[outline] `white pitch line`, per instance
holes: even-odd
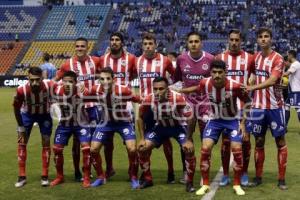
[[[217,174],[210,185],[210,192],[206,193],[201,199],[202,200],[212,200],[214,198],[215,194],[219,187],[219,182],[220,182],[223,175],[223,170],[222,166],[221,166]],[[233,156],[231,152],[230,161],[229,167],[231,167],[233,162]]]

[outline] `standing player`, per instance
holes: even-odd
[[[26,147],[29,139],[32,127],[34,122],[37,122],[39,126],[42,139],[42,171],[41,186],[49,186],[48,176],[48,172],[50,156],[51,152],[50,147],[50,138],[52,130],[52,120],[50,114],[50,101],[51,93],[55,84],[51,81],[42,80],[42,70],[37,67],[31,67],[28,72],[28,82],[22,86],[19,86],[16,93],[13,104],[15,117],[18,124],[17,133],[18,131],[18,153],[19,175],[18,180],[15,185],[15,187],[23,187],[26,183],[26,173],[25,169],[26,167],[27,151]]]
[[[300,121],[300,63],[297,59],[296,61],[297,52],[294,50],[289,50],[288,53],[288,62],[291,64],[287,72],[285,72],[283,76],[289,76],[289,87],[288,98],[286,104],[286,126],[288,126],[288,122],[290,117],[290,106],[295,107],[295,108],[297,112],[299,123]]]
[[[161,54],[156,52],[156,38],[151,33],[147,33],[143,35],[142,40],[143,55],[138,58],[136,65],[140,82],[140,94],[143,98],[147,95],[152,94],[152,81],[157,77],[166,77],[168,72],[172,77],[175,71],[170,60],[166,57]],[[173,165],[172,144],[170,140],[166,140],[163,144],[163,148],[168,165],[168,174],[167,183],[175,183],[174,169]],[[145,125],[148,127],[151,125]],[[144,122],[147,123],[147,121]]]
[[[228,39],[229,49],[221,54],[217,55],[217,59],[223,60],[227,65],[227,77],[236,81],[246,86],[251,73],[254,73],[254,64],[253,55],[241,50],[241,46],[242,38],[240,30],[236,29],[233,29],[229,31]],[[220,186],[224,186],[229,184],[230,180],[228,175],[229,175],[230,150],[230,140],[227,136],[229,134],[223,134],[222,137],[221,155],[223,168],[223,176],[220,183]],[[241,185],[244,186],[248,185],[248,168],[250,157],[251,151],[251,147],[250,138],[249,134],[245,134],[242,145],[243,151],[243,173],[241,179]],[[243,102],[237,99],[238,110],[242,112],[243,106],[244,108]]]
[[[252,129],[252,133],[255,137],[255,160],[256,176],[253,181],[252,186],[256,186],[262,184],[263,165],[265,157],[264,145],[265,143],[265,135],[268,127],[270,127],[272,135],[275,139],[278,151],[277,157],[278,159],[278,168],[279,172],[278,177],[278,187],[283,190],[287,189],[285,181],[285,176],[287,161],[287,147],[285,139],[286,127],[284,114],[284,107],[282,93],[280,83],[284,68],[283,63],[283,59],[281,55],[271,49],[272,43],[272,32],[269,28],[262,27],[257,32],[257,42],[261,49],[262,50],[255,55],[255,65],[256,83],[252,86],[247,86],[247,91],[254,91],[254,97],[252,101],[251,117]]]
[[[59,85],[55,90],[55,99],[58,105],[61,114],[58,127],[57,128],[55,134],[53,149],[54,155],[54,159],[57,175],[55,179],[51,182],[50,186],[55,186],[64,182],[64,174],[63,169],[64,159],[63,152],[64,148],[68,143],[68,141],[72,134],[76,135],[80,142],[81,146],[81,150],[83,154],[83,170],[84,174],[83,181],[83,187],[90,187],[90,142],[91,136],[88,119],[88,115],[85,111],[85,107],[83,101],[83,93],[88,91],[81,92],[81,88],[77,88],[77,76],[75,72],[71,71],[64,72],[62,79],[62,85]]]
[[[233,80],[226,77],[226,63],[220,60],[216,60],[211,62],[211,77],[201,80],[198,86],[194,86],[180,90],[178,91],[185,93],[198,92],[200,96],[203,95],[208,95],[209,99],[214,115],[207,123],[203,133],[203,137],[201,151],[200,167],[203,180],[203,185],[196,193],[196,195],[203,195],[210,190],[209,181],[209,175],[211,152],[213,147],[217,142],[221,133],[226,129],[226,132],[231,141],[231,150],[232,150],[235,163],[233,167],[234,173],[234,178],[233,189],[237,195],[246,195],[240,184],[240,178],[243,166],[242,147],[241,143],[242,141],[242,137],[245,133],[245,116],[241,122],[240,121],[238,116],[237,101],[239,99],[245,103],[250,102],[248,95],[244,86],[241,84]],[[240,132],[240,128],[242,129],[242,133]]]
[[[214,57],[210,54],[202,50],[202,39],[200,34],[196,32],[190,32],[187,36],[187,45],[188,51],[181,54],[177,59],[177,65],[175,75],[175,82],[182,81],[184,87],[188,87],[198,85],[199,81],[203,78],[210,76],[210,70],[209,66]],[[210,107],[206,106],[208,101],[206,96],[200,97],[194,94],[189,94],[185,96],[189,105],[193,110],[194,114],[194,118],[188,120],[188,132],[194,132],[196,124],[197,119],[201,135],[203,131],[209,114],[209,108]],[[188,138],[188,140],[192,140],[192,138]]]
[[[137,75],[137,71],[135,65],[135,57],[134,55],[124,51],[123,47],[124,45],[124,40],[123,35],[119,32],[115,32],[110,35],[110,43],[109,52],[104,55],[100,57],[100,64],[101,68],[109,67],[113,69],[115,80],[116,78],[116,84],[131,87],[130,83]],[[106,163],[106,177],[107,179],[115,174],[112,163],[113,157],[113,148],[114,150],[113,141],[113,133],[108,140],[104,147],[104,152]],[[133,109],[131,103],[128,104],[128,110]]]
[[[46,52],[43,56],[43,59],[44,63],[39,67],[42,69],[43,73],[43,77],[44,79],[48,79],[52,80],[55,77],[57,69],[56,68],[53,64],[49,62],[50,58],[50,55],[47,53]]]
[[[91,148],[91,156],[93,164],[97,171],[97,178],[91,186],[95,187],[99,186],[105,183],[105,178],[103,173],[102,168],[101,158],[99,153],[103,144],[105,144],[114,132],[118,132],[123,139],[127,149],[129,161],[129,167],[128,172],[130,177],[132,189],[136,189],[140,186],[137,177],[138,167],[138,163],[136,147],[136,136],[134,130],[132,121],[132,117],[130,113],[127,108],[127,101],[135,102],[139,102],[140,98],[132,95],[131,90],[126,86],[114,84],[114,72],[110,67],[106,67],[101,70],[100,75],[100,85],[96,85],[92,88],[91,95],[94,95],[104,110],[103,111],[105,115],[104,124],[98,124],[95,132],[92,139]]]
[[[192,149],[186,149],[186,127],[185,129],[186,121],[186,117],[183,115],[186,114],[186,102],[184,97],[178,93],[169,90],[168,87],[169,84],[167,79],[163,77],[156,77],[153,81],[153,93],[146,96],[140,108],[138,122],[141,139],[138,146],[140,158],[140,164],[144,174],[144,179],[140,187],[142,189],[153,185],[151,172],[150,169],[150,158],[151,152],[154,147],[158,147],[166,140],[172,137],[175,138],[185,151],[185,162],[187,171],[186,190],[188,192],[192,192],[196,190],[193,187],[193,178],[195,169],[196,159],[194,155],[194,151],[189,151]],[[154,128],[145,133],[144,123],[143,121],[148,112],[154,112],[154,117],[157,122]]]
[[[95,78],[97,73],[100,69],[100,62],[99,58],[88,55],[88,39],[80,37],[75,40],[75,56],[69,59],[61,66],[56,75],[55,80],[58,81],[62,79],[64,73],[68,71],[74,71],[77,75],[78,82],[82,82],[90,92],[92,87],[95,83]],[[80,182],[82,177],[79,166],[80,160],[80,144],[78,138],[73,137],[73,144],[72,151],[73,161],[75,172],[75,179]],[[96,124],[99,119],[98,115],[97,108],[94,104],[88,102],[87,107],[87,111],[89,114],[89,119],[91,124]],[[91,131],[92,133],[95,127],[91,127]]]

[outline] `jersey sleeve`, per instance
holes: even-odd
[[[130,78],[129,76],[130,81],[134,80],[137,76],[137,72],[136,61],[136,57],[132,55],[130,55],[128,63],[129,65],[130,70],[131,68],[130,73]]]
[[[18,87],[16,91],[16,95],[15,93],[13,104],[14,108],[19,109],[21,108],[23,103],[25,99],[24,93],[23,92],[22,87]]]
[[[142,119],[144,119],[145,115],[151,110],[151,100],[150,96],[146,96],[146,97],[143,101],[139,108],[139,117]]]
[[[63,63],[59,70],[57,70],[56,74],[56,78],[57,80],[61,80],[63,76],[63,75],[67,70],[68,65],[66,61],[64,64]]]
[[[196,92],[200,94],[203,94],[205,91],[205,83],[206,79],[204,79],[200,80],[200,81],[197,88]]]
[[[134,95],[131,90],[132,89],[127,88],[129,87],[124,87],[124,91],[123,94],[126,98],[127,101],[131,101],[135,103],[140,103],[141,101],[141,100],[140,96]]]
[[[300,69],[300,65],[299,62],[297,66],[297,63],[293,62],[295,63],[291,64],[290,69],[289,67],[288,72],[291,72],[292,74],[296,72],[296,71]]]
[[[274,61],[273,66],[272,64],[271,75],[276,77],[279,78],[282,76],[284,67],[283,64],[283,58],[280,56],[278,56]]]
[[[250,54],[249,55],[249,74],[252,74],[250,73],[255,74],[255,59],[254,55]]]
[[[172,78],[174,76],[175,72],[175,70],[171,61],[167,56],[166,58],[166,62],[165,60],[166,64],[166,70],[171,76]]]

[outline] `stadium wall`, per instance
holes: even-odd
[[[26,76],[0,76],[0,87],[18,87],[16,86],[22,85],[28,81],[26,80],[28,80]]]

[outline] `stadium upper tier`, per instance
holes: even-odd
[[[37,42],[33,42],[30,47],[25,56],[21,62],[24,66],[40,66],[43,62],[42,58],[44,53],[48,53],[51,57],[50,62],[54,64],[56,67],[60,67],[68,58],[74,55],[74,41],[50,41],[52,42],[46,41],[41,41]],[[89,43],[89,52],[91,51],[93,47],[95,42],[91,41]],[[16,75],[24,75],[22,71],[23,70],[18,70],[13,74]]]
[[[110,6],[102,5],[104,6],[60,6],[54,7],[51,11],[40,32],[37,38],[39,40],[70,40],[75,39],[82,36],[88,39],[96,40],[100,34],[108,13],[110,9]]]
[[[47,11],[46,7],[38,6],[40,7],[0,7],[0,39],[3,40],[15,40],[17,36],[19,40],[29,40],[32,38],[32,34],[36,25],[41,22],[40,20],[45,12]]]
[[[6,71],[14,64],[16,59],[18,55],[22,49],[25,43],[23,42],[11,42],[8,41],[4,42],[0,42],[0,75],[5,75]]]

